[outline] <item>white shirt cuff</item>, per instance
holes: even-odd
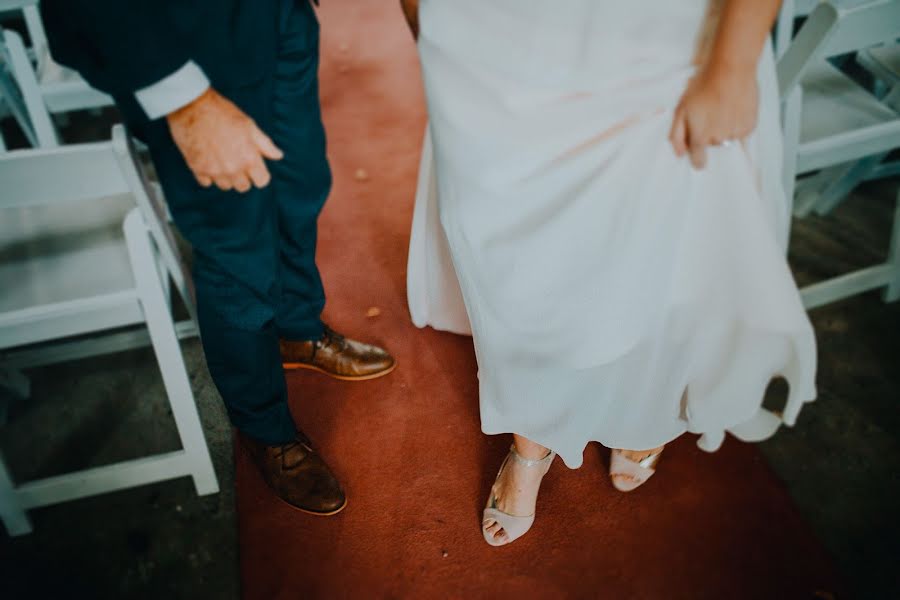
[[[210,83],[204,72],[192,61],[190,61],[173,73],[153,84],[135,92],[136,99],[151,120],[165,116],[189,104],[205,92],[210,87]]]

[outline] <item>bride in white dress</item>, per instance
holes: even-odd
[[[793,424],[803,404],[815,398],[815,340],[784,255],[791,207],[782,190],[780,136],[774,63],[767,40],[780,0],[421,0],[417,15],[415,0],[402,0],[418,40],[430,118],[412,232],[408,280],[410,309],[416,325],[473,334],[479,369],[482,430],[488,434],[512,433],[515,440],[490,492],[482,526],[487,543],[503,546],[525,533],[532,524],[540,481],[557,453],[571,469],[580,466],[585,445],[593,440],[612,448],[611,475],[618,490],[633,490],[652,475],[664,445],[686,432],[700,433],[699,446],[717,450],[727,431],[748,442],[769,437],[781,423]],[[773,377],[784,377],[791,387],[784,410],[777,414],[762,409],[763,394]]]

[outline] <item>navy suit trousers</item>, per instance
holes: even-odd
[[[317,76],[319,28],[315,14],[306,0],[281,0],[277,64],[272,74],[236,89],[216,89],[246,112],[284,152],[283,160],[267,162],[273,179],[269,186],[242,194],[199,186],[174,143],[164,120],[133,125],[149,146],[176,225],[193,247],[195,280],[201,337],[210,373],[224,401],[233,424],[247,435],[272,445],[294,440],[296,429],[288,408],[285,383],[277,341],[318,339],[324,331],[320,316],[326,298],[315,262],[317,219],[331,187],[331,175],[326,156],[326,141],[320,113]]]

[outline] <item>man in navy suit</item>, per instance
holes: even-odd
[[[395,360],[383,349],[344,338],[321,323],[325,295],[315,262],[317,219],[331,186],[317,84],[319,28],[310,0],[42,0],[41,7],[54,59],[79,71],[89,83],[113,96],[131,130],[148,144],[177,227],[192,244],[200,330],[209,369],[247,451],[278,496],[303,511],[325,515],[338,513],[346,503],[344,492],[330,469],[295,425],[288,408],[283,368],[311,368],[343,380],[366,380],[385,375],[395,367]]]

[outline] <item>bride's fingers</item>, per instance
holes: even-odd
[[[677,156],[683,156],[687,150],[687,129],[684,114],[679,106],[675,113],[669,136],[670,141]]]
[[[705,167],[706,163],[706,148],[709,143],[711,137],[708,132],[708,128],[702,120],[695,119],[695,120],[687,124],[687,146],[691,162],[695,169],[701,169]]]
[[[691,162],[694,168],[699,170],[704,168],[706,164],[706,149],[709,142],[708,136],[703,135],[690,131],[688,139],[688,150]]]
[[[706,145],[695,144],[690,147],[690,156],[692,165],[697,169],[703,169],[706,165],[707,160],[706,153]]]

